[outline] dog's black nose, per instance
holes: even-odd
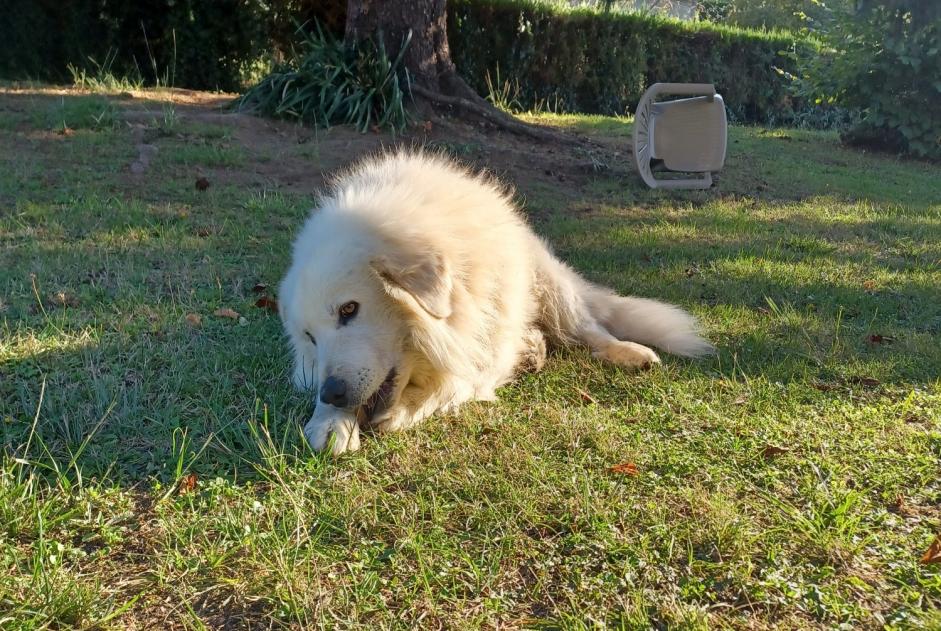
[[[325,381],[320,391],[320,399],[323,403],[339,407],[345,407],[348,401],[347,394],[347,385],[345,381],[336,377],[330,376]]]

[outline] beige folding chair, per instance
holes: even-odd
[[[633,135],[635,161],[643,180],[652,188],[677,189],[705,189],[712,185],[711,173],[721,170],[725,160],[727,144],[727,122],[724,101],[711,84],[656,83],[648,88],[639,102],[635,115]],[[694,177],[656,178],[650,164],[655,160],[661,160],[666,170]],[[693,97],[657,103],[656,98],[665,95]]]

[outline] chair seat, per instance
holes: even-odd
[[[725,161],[727,145],[727,123],[724,102],[712,84],[655,83],[646,90],[635,111],[633,134],[633,152],[638,171],[645,183],[652,188],[677,189],[703,189],[712,186],[712,173],[721,170]],[[671,101],[657,101],[657,97],[667,95],[689,97]],[[651,167],[657,161],[661,161],[666,170],[654,173]]]
[[[653,159],[662,159],[667,169],[685,172],[711,172],[720,170],[725,163],[727,128],[724,103],[721,96],[711,97],[706,96],[655,103],[652,107],[652,122],[650,132]]]

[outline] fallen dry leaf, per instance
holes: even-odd
[[[868,336],[869,343],[874,344],[891,343],[895,341],[894,337],[884,335],[876,333]]]
[[[635,463],[631,462],[625,462],[613,466],[609,468],[609,472],[616,473],[632,476],[635,476],[639,474],[639,470]]]
[[[229,308],[219,308],[212,314],[218,317],[222,317],[229,318],[234,320],[238,320],[240,316],[239,313]]]
[[[201,316],[195,313],[190,313],[185,316],[186,322],[193,327],[197,327],[201,326]]]
[[[178,487],[178,491],[179,495],[184,495],[195,490],[198,484],[198,479],[195,473],[189,473],[180,479]]]
[[[198,177],[195,182],[195,186],[196,190],[200,191],[204,191],[208,189],[210,185],[209,180],[205,177]]]
[[[72,136],[76,133],[73,129],[67,126],[63,126],[62,128],[57,130],[56,133],[59,135],[65,136],[67,137]]]
[[[863,282],[863,286],[864,290],[869,291],[874,291],[876,287],[876,282],[873,280],[867,280]]]
[[[59,291],[51,295],[49,301],[52,306],[63,307],[79,307],[79,299],[73,294]]]
[[[888,507],[888,511],[904,516],[909,516],[913,514],[912,510],[908,505],[903,494],[898,494],[893,501]]]
[[[928,549],[920,559],[922,563],[928,564],[941,563],[941,535],[937,535]]]
[[[772,445],[766,445],[762,450],[761,454],[763,458],[768,459],[790,452],[788,448]]]
[[[267,296],[262,296],[255,302],[255,306],[257,307],[266,309],[274,313],[278,313],[278,305],[275,299],[270,298]]]
[[[267,285],[263,283],[256,283],[252,288],[252,292],[255,293],[261,293],[266,291],[267,289]]]
[[[748,399],[747,395],[740,395],[740,396],[736,398],[733,402],[734,405],[743,405],[747,403]]]
[[[577,389],[581,399],[584,403],[589,404],[597,404],[597,401],[592,395],[585,391],[580,389]]]

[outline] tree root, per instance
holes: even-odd
[[[467,98],[448,95],[430,90],[419,85],[412,84],[410,88],[413,94],[421,97],[431,102],[456,108],[462,110],[466,113],[476,116],[497,127],[516,134],[547,142],[582,145],[586,144],[586,140],[572,134],[562,133],[539,126],[523,123],[491,105],[475,94],[476,100],[484,101],[482,105]]]

